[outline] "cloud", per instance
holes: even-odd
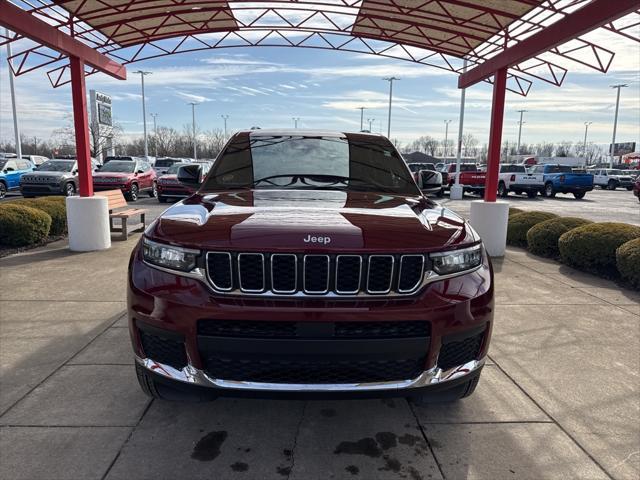
[[[177,91],[174,94],[178,97],[188,102],[202,103],[206,102],[213,101],[212,99],[201,95],[192,94],[187,92]]]

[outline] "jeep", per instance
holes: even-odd
[[[451,401],[470,395],[476,386],[488,352],[494,308],[493,270],[478,233],[461,217],[424,196],[392,142],[383,136],[361,133],[263,129],[239,132],[232,136],[203,180],[199,164],[180,166],[177,179],[196,193],[171,206],[149,226],[131,255],[128,279],[128,317],[138,380],[143,391],[154,398],[203,400],[223,396],[293,397],[330,398],[404,396],[418,402]]]

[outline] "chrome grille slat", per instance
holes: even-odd
[[[206,279],[215,292],[232,295],[264,295],[276,297],[327,296],[347,298],[398,296],[412,295],[433,279],[428,256],[421,254],[320,254],[231,252],[209,251],[206,255]]]

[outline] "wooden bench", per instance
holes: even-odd
[[[119,209],[124,207],[128,207],[128,205],[121,191],[122,190],[106,190],[108,191],[95,192],[95,196],[102,196],[107,198],[108,202],[110,232],[122,233],[119,239],[126,240],[130,231],[144,230],[146,226],[145,221],[146,209],[130,208],[114,212],[115,209]],[[139,214],[140,222],[132,225],[128,224],[128,220]],[[115,226],[113,220],[116,218],[120,219],[120,226]]]

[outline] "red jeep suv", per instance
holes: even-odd
[[[143,160],[135,159],[131,160],[111,160],[103,165],[98,172],[93,172],[93,187],[95,191],[99,191],[116,189],[120,189],[129,201],[136,201],[140,193],[145,192],[151,197],[157,196],[157,177],[155,172],[149,163]]]
[[[138,379],[143,390],[151,397],[205,399],[220,396],[368,397],[405,396],[420,402],[452,400],[467,396],[474,391],[487,355],[494,309],[493,270],[480,238],[464,219],[423,196],[404,161],[386,137],[369,134],[294,130],[278,131],[254,130],[237,133],[231,138],[200,185],[200,165],[181,166],[177,176],[184,185],[196,188],[196,193],[167,209],[146,231],[131,256],[128,279],[128,317]]]

